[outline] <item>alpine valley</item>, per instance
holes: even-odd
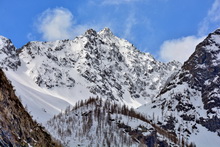
[[[175,60],[166,64],[156,60],[148,53],[141,52],[131,43],[114,35],[109,28],[105,28],[98,33],[92,29],[87,30],[84,35],[79,36],[72,40],[59,40],[51,42],[42,42],[32,41],[17,50],[10,40],[0,35],[0,66],[2,70],[1,76],[7,75],[2,81],[0,78],[0,107],[11,105],[9,109],[1,112],[0,118],[6,120],[1,122],[0,131],[0,147],[10,143],[14,146],[37,146],[58,146],[60,145],[73,147],[78,146],[89,146],[94,147],[98,146],[125,147],[147,146],[151,147],[158,146],[163,147],[174,146],[178,146],[218,147],[220,143],[220,29],[208,35],[208,37],[196,47],[195,51],[183,65]],[[41,137],[46,133],[48,140],[44,140],[36,139],[37,134],[31,132],[37,128],[27,128],[26,133],[18,133],[8,127],[4,128],[9,124],[22,126],[24,121],[30,121],[29,126],[35,125],[42,129]],[[5,83],[11,84],[15,87],[9,86],[5,87],[10,91],[16,91],[14,95],[9,92],[5,92],[4,87]],[[19,116],[24,114],[29,116],[23,121],[17,121]],[[17,99],[15,102],[9,99],[8,93]],[[20,145],[14,138],[23,138]],[[14,110],[20,111],[21,107],[23,113],[18,113]],[[21,102],[23,106],[14,105]],[[32,119],[36,120],[35,124],[32,123]],[[44,127],[48,133],[44,132]]]

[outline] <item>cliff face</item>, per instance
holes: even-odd
[[[22,66],[26,66],[28,75],[40,87],[58,91],[57,89],[63,88],[72,90],[78,86],[78,84],[85,85],[88,95],[87,97],[97,95],[106,99],[113,99],[117,101],[123,101],[123,103],[129,103],[133,100],[140,105],[148,99],[155,96],[163,86],[167,78],[180,67],[180,63],[176,62],[171,62],[166,64],[155,60],[150,54],[138,51],[132,44],[125,40],[114,36],[110,29],[106,28],[103,31],[97,32],[91,29],[87,31],[84,35],[77,37],[73,40],[62,40],[54,42],[31,42],[22,47],[19,54],[19,57],[22,63]]]
[[[184,64],[179,72],[169,79],[166,85],[161,91],[159,95],[153,99],[152,103],[146,105],[140,108],[141,111],[147,111],[149,116],[150,114],[156,118],[158,117],[157,123],[158,123],[164,128],[173,132],[174,133],[184,137],[187,140],[195,142],[199,146],[217,146],[220,134],[220,65],[220,31],[219,29],[214,32],[209,34],[206,39],[197,46],[194,53],[190,57]],[[204,141],[208,135],[210,139],[209,142]]]
[[[13,44],[10,39],[8,39],[2,36],[0,36],[0,67],[3,69],[7,70],[9,69],[16,70],[20,64],[20,61],[17,53],[16,50],[15,46]]]
[[[32,120],[32,117],[30,116],[22,105],[18,98],[15,94],[15,89],[14,91],[13,87],[7,79],[3,71],[0,68],[0,123],[0,146],[30,146],[28,145],[35,146],[58,146],[58,144],[53,141],[48,133],[44,131],[44,128],[39,125],[39,124]]]
[[[201,90],[202,96],[202,100],[204,103],[204,108],[209,111],[207,112],[209,113],[213,113],[212,108],[219,107],[220,105],[220,100],[219,96],[220,92],[219,86],[220,88],[220,35],[220,28],[213,33],[210,34],[203,42],[198,45],[195,52],[194,53],[184,65],[183,68],[184,70],[188,71],[191,75],[190,81],[188,81],[191,87],[195,87],[196,89]]]
[[[184,65],[183,68],[184,70],[188,71],[191,76],[188,80],[189,85],[192,87],[201,91],[201,95],[202,101],[204,105],[204,108],[207,112],[207,117],[200,118],[200,123],[212,131],[216,131],[220,130],[220,118],[219,113],[220,113],[219,109],[220,105],[220,29],[219,29],[214,32],[208,35],[208,36],[203,42],[198,45],[195,52],[194,53]]]

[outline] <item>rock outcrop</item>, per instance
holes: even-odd
[[[32,118],[25,109],[18,98],[15,94],[15,90],[6,77],[3,71],[0,68],[0,111],[1,109],[0,116],[0,146],[8,147],[15,146],[60,146],[57,142],[53,141],[50,135],[46,132],[42,126],[40,126],[35,120],[34,122]]]

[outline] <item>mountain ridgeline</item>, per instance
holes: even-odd
[[[180,63],[176,62],[171,62],[167,64],[156,61],[150,54],[141,52],[128,42],[113,35],[110,29],[106,28],[98,33],[90,28],[84,35],[80,36],[73,40],[67,40],[52,42],[30,42],[19,50],[21,50],[19,56],[21,60],[25,63],[32,79],[41,87],[45,87],[49,89],[55,89],[60,87],[69,89],[77,87],[77,83],[84,82],[88,83],[86,87],[92,95],[103,97],[103,98],[126,102],[127,100],[134,99],[140,104],[148,100],[145,98],[154,97],[162,87],[168,77],[179,67]],[[78,75],[84,81],[79,81]]]
[[[163,63],[156,60],[149,54],[141,52],[135,48],[132,44],[125,40],[117,37],[112,33],[110,29],[106,28],[98,32],[91,29],[82,35],[77,37],[73,40],[59,40],[51,42],[43,42],[33,41],[28,43],[19,49],[15,48],[10,40],[4,37],[0,36],[0,65],[7,77],[11,82],[16,90],[15,94],[21,98],[22,104],[26,106],[36,120],[44,125],[53,137],[61,141],[64,146],[147,146],[151,147],[156,146],[192,146],[204,147],[208,146],[217,147],[220,143],[220,40],[220,29],[208,35],[204,41],[197,45],[195,51],[184,64],[174,61],[167,63]],[[10,139],[6,140],[2,143],[7,143]]]
[[[7,50],[7,51],[14,56],[5,56],[5,58],[12,58],[9,64],[16,65],[11,68],[3,66],[2,67],[5,71],[7,76],[11,80],[23,102],[33,114],[34,118],[43,123],[69,105],[74,105],[77,101],[87,99],[90,97],[101,97],[104,99],[111,99],[135,108],[149,101],[155,96],[156,96],[163,87],[168,77],[169,77],[180,68],[180,63],[175,61],[167,63],[163,63],[155,60],[150,54],[141,52],[135,48],[132,44],[125,40],[114,36],[110,29],[106,28],[98,32],[91,29],[85,32],[85,34],[77,37],[73,40],[59,40],[51,42],[41,42],[33,41],[28,43],[16,51],[14,46]],[[0,62],[4,65],[8,62],[4,59]],[[5,45],[2,49],[3,52],[9,46]],[[39,104],[36,107],[35,103]],[[42,117],[46,119],[41,119]]]

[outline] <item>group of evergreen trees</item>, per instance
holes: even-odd
[[[175,135],[163,129],[149,120],[143,115],[137,112],[133,108],[129,108],[125,105],[118,104],[117,102],[109,100],[103,100],[99,98],[88,98],[90,99],[80,101],[76,103],[74,107],[69,107],[62,113],[58,115],[53,117],[47,124],[48,130],[53,133],[56,138],[61,140],[66,146],[76,143],[80,145],[103,146],[138,146],[138,144],[146,144],[150,145],[157,146],[162,143],[168,145],[168,143],[175,144],[181,146],[195,146],[192,144],[188,145],[184,139],[179,140]],[[141,129],[135,128],[131,128],[129,125],[129,121],[133,121],[131,120],[141,121],[149,125],[153,130],[148,136],[144,136],[143,133],[150,129],[145,126],[139,126],[143,131],[138,131]],[[159,135],[162,139],[166,138],[165,141],[156,139]],[[153,138],[153,144],[152,141],[152,136]]]

